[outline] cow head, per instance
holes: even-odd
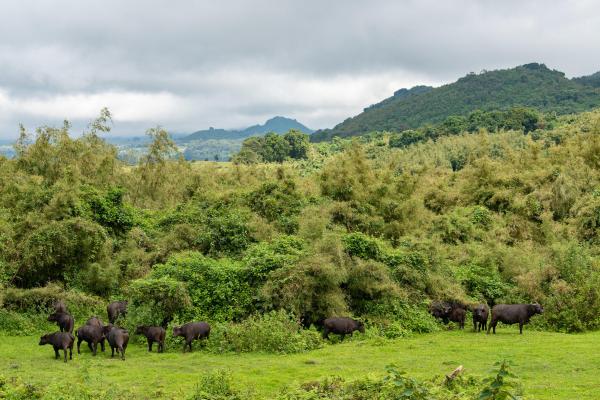
[[[452,308],[450,304],[446,302],[435,302],[431,304],[430,309],[430,313],[436,318],[438,318],[442,319],[448,316],[452,310]]]
[[[102,327],[102,331],[104,335],[108,335],[108,333],[112,330],[114,326],[110,323]]]
[[[143,334],[145,331],[147,327],[145,326],[137,326],[135,332],[135,334]]]
[[[364,323],[360,321],[355,321],[357,326],[357,330],[362,333],[363,333],[364,335],[365,331]]]
[[[49,343],[49,340],[50,334],[46,334],[42,336],[41,335],[39,345],[44,345]]]
[[[479,304],[473,308],[473,314],[476,316],[481,317],[485,314],[486,310],[485,306],[483,304]]]
[[[173,327],[173,337],[181,336],[182,334],[182,332],[181,327]]]
[[[538,303],[534,303],[529,305],[529,308],[531,315],[540,314],[544,313],[543,312],[543,307]]]

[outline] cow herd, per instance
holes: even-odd
[[[74,324],[74,319],[63,302],[59,301],[54,306],[55,312],[49,315],[48,321],[55,322],[61,331],[43,335],[40,339],[39,345],[52,345],[55,353],[55,358],[59,359],[59,351],[64,350],[64,362],[67,362],[67,352],[71,360],[75,341],[77,337],[77,351],[80,355],[80,347],[82,342],[86,342],[93,355],[97,355],[97,348],[100,344],[101,352],[105,352],[105,340],[111,348],[111,357],[115,356],[115,351],[124,361],[130,333],[125,329],[114,325],[119,316],[125,316],[127,312],[127,301],[112,302],[107,306],[108,324],[104,325],[98,317],[94,316],[87,320],[85,324],[77,329],[73,336]],[[192,352],[192,341],[210,337],[210,325],[204,322],[192,322],[173,328],[173,337],[181,336],[185,338],[184,352],[188,349]],[[166,334],[166,329],[161,326],[138,326],[134,332],[147,338],[148,350],[152,351],[153,344],[157,343],[159,352],[163,352]]]
[[[77,351],[80,355],[80,344],[85,341],[93,355],[97,354],[98,343],[105,352],[105,340],[111,348],[111,358],[116,352],[124,361],[130,333],[125,329],[114,325],[119,317],[127,314],[127,301],[116,301],[107,305],[108,324],[104,325],[98,317],[92,317],[76,330],[77,344]],[[485,304],[480,304],[470,307],[473,318],[474,330],[479,333],[482,329],[495,334],[497,322],[508,324],[519,324],[521,335],[523,326],[535,315],[543,313],[543,309],[539,304],[496,304],[491,311],[491,320],[488,327],[489,307]],[[64,362],[67,362],[67,351],[71,360],[75,339],[73,335],[74,319],[63,302],[59,301],[54,306],[55,312],[49,315],[48,320],[57,324],[61,331],[43,335],[40,339],[39,345],[52,345],[55,353],[55,358],[59,359],[59,349],[64,351]],[[430,305],[430,314],[447,324],[451,321],[457,323],[460,329],[464,329],[468,306],[458,302],[437,301]],[[207,322],[190,322],[178,327],[173,327],[173,337],[184,337],[183,352],[192,351],[192,341],[209,338],[211,327]],[[328,339],[331,333],[341,335],[342,341],[346,335],[352,335],[354,331],[365,332],[364,324],[360,321],[343,317],[336,317],[323,320],[323,338]],[[157,343],[159,353],[164,351],[166,332],[165,326],[143,326],[136,327],[135,334],[146,336],[148,344],[148,351],[152,351],[153,344]]]
[[[535,303],[531,304],[498,304],[493,307],[491,311],[491,320],[488,327],[489,307],[485,304],[478,304],[471,307],[474,329],[477,332],[487,329],[488,334],[492,331],[496,334],[496,327],[499,322],[510,325],[515,324],[519,324],[519,330],[521,335],[523,331],[523,325],[528,323],[534,315],[543,313],[543,309],[540,304]],[[458,324],[460,329],[464,329],[467,310],[469,307],[459,302],[438,301],[431,304],[430,309],[430,313],[435,317],[447,324],[451,321]]]

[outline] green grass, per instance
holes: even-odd
[[[321,349],[307,353],[291,355],[241,354],[214,355],[199,351],[186,355],[173,351],[161,354],[147,352],[145,346],[135,343],[130,343],[126,361],[110,358],[108,353],[101,353],[94,359],[86,348],[70,362],[55,361],[51,346],[37,346],[38,337],[2,337],[0,341],[0,374],[7,378],[18,377],[28,383],[44,385],[57,381],[107,388],[112,385],[131,391],[139,398],[181,398],[192,392],[202,373],[215,369],[228,369],[239,387],[253,387],[257,393],[268,398],[285,386],[296,386],[301,383],[334,375],[349,379],[383,375],[385,366],[393,362],[401,369],[418,378],[428,378],[450,372],[458,365],[463,365],[469,374],[487,376],[494,363],[505,358],[514,361],[513,371],[522,379],[527,399],[597,399],[600,388],[597,372],[600,368],[600,332],[577,335],[527,331],[521,336],[513,328],[500,328],[498,335],[473,334],[468,328],[465,332],[449,331],[390,341],[360,340],[334,345],[327,345]]]

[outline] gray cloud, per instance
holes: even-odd
[[[397,88],[423,83],[436,84],[452,81],[468,72],[507,67],[537,60],[575,77],[600,70],[597,40],[600,35],[600,5],[593,1],[443,1],[313,1],[139,1],[22,1],[0,3],[0,138],[14,137],[19,120],[30,127],[69,118],[79,126],[94,116],[101,106],[108,106],[115,114],[116,134],[139,134],[157,122],[175,131],[188,131],[209,126],[236,127],[256,123],[274,115],[289,115],[314,128],[327,127],[361,111],[363,107],[390,95]]]

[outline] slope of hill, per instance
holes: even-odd
[[[418,86],[409,90],[401,89],[391,97],[375,105],[365,108],[362,113],[339,124],[332,129],[315,132],[310,139],[314,141],[321,141],[330,139],[334,136],[346,137],[359,135],[372,131],[400,131],[417,127],[427,123],[437,123],[452,115],[464,115],[477,109],[487,110],[504,109],[514,106],[522,106],[533,107],[543,111],[563,114],[584,111],[600,105],[600,74],[573,79],[566,78],[563,72],[549,69],[544,64],[532,63],[505,70],[485,71],[479,74],[471,73],[453,83],[436,88]]]
[[[206,130],[197,131],[181,139],[182,142],[187,142],[195,140],[223,140],[244,139],[251,136],[264,134],[269,132],[273,132],[281,134],[285,133],[291,129],[299,130],[305,133],[312,133],[313,131],[294,119],[279,116],[267,120],[264,125],[254,125],[242,130],[230,130],[210,128]]]

